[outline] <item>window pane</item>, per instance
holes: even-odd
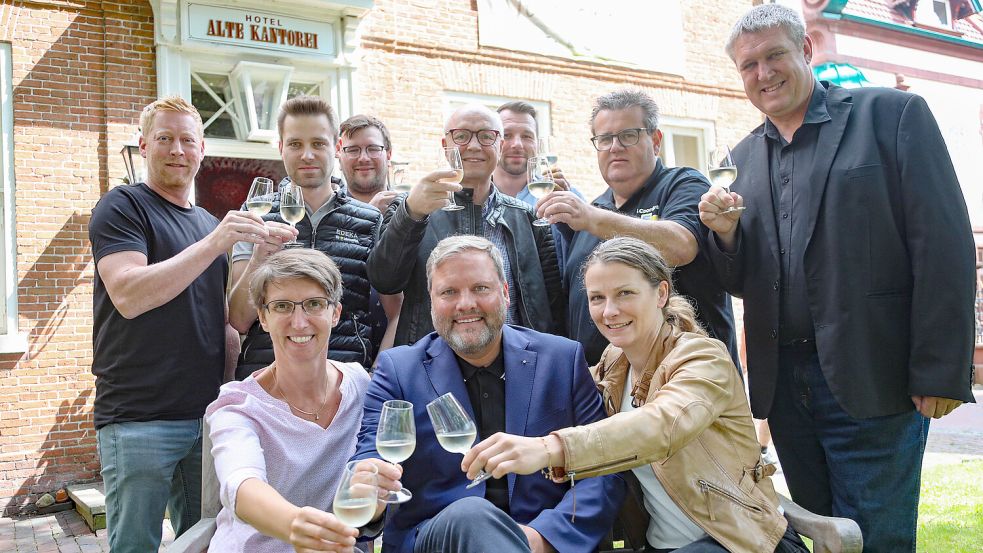
[[[939,20],[942,24],[947,26],[949,25],[948,8],[947,3],[948,5],[949,0],[934,0],[933,5],[934,11]]]
[[[287,98],[291,98],[302,95],[320,96],[320,88],[318,84],[304,83],[292,82],[289,84]]]
[[[231,115],[228,110],[224,110],[219,116],[209,123],[210,119],[227,103],[233,99],[231,86],[227,75],[196,73],[204,85],[193,77],[191,91],[193,105],[198,109],[204,122],[208,123],[204,131],[204,137],[209,138],[238,138],[235,128],[235,124]],[[222,102],[218,102],[212,94],[218,97]]]
[[[696,136],[677,135],[673,135],[674,163],[675,167],[684,166],[699,169],[701,166],[701,158],[699,150],[699,142]]]

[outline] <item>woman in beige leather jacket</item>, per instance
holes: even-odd
[[[475,446],[462,461],[469,477],[483,468],[499,478],[510,472],[528,474],[541,469],[552,479],[579,479],[631,469],[640,482],[650,521],[646,534],[649,552],[803,552],[808,551],[780,512],[778,498],[769,477],[775,467],[763,464],[742,382],[722,342],[709,338],[696,322],[692,305],[672,291],[671,272],[655,248],[635,238],[615,238],[599,245],[586,262],[584,278],[592,319],[610,343],[593,372],[610,418],[589,425],[562,429],[539,439],[498,433]]]

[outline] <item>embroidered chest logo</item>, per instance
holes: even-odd
[[[655,221],[659,220],[659,215],[660,205],[655,205],[647,208],[640,208],[636,209],[636,213],[638,218],[642,220],[651,220]]]
[[[358,244],[360,243],[359,236],[354,232],[348,230],[342,229],[336,229],[335,235],[337,241],[342,242]]]

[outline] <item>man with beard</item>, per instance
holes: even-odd
[[[378,119],[369,115],[357,114],[347,119],[340,125],[336,153],[345,181],[339,192],[384,211],[400,193],[387,188],[387,179],[392,150],[390,135],[385,125]],[[392,346],[403,294],[384,295],[378,293],[373,286],[370,290],[370,308],[368,321],[372,327],[373,336],[381,337],[380,351]]]
[[[400,193],[387,189],[387,179],[392,150],[390,135],[386,126],[378,119],[369,115],[358,114],[350,117],[340,124],[337,146],[337,158],[346,183],[342,187],[351,197],[374,206],[382,213]]]
[[[546,551],[593,552],[610,527],[624,494],[623,480],[615,475],[577,482],[576,489],[537,475],[510,475],[505,479],[488,479],[469,489],[459,454],[446,451],[438,444],[425,404],[451,392],[475,422],[480,440],[501,431],[536,437],[567,425],[585,424],[603,417],[602,403],[588,371],[580,344],[567,339],[505,324],[510,295],[499,249],[485,238],[463,235],[444,239],[437,244],[425,264],[433,325],[437,329],[410,346],[397,347],[382,353],[366,396],[363,418],[355,459],[373,459],[379,469],[381,486],[388,489],[408,488],[415,496],[385,519],[384,549],[401,553],[450,551],[541,552]],[[376,433],[383,402],[396,399],[412,402],[417,433],[415,453],[399,467],[378,460]],[[382,520],[383,508],[378,509],[375,520]]]
[[[493,175],[494,183],[499,190],[522,201],[531,206],[535,206],[537,199],[528,190],[528,178],[527,165],[528,159],[538,155],[538,122],[536,108],[527,102],[516,100],[501,105],[497,109],[503,124],[502,154]],[[565,268],[565,257],[567,241],[556,226],[552,227],[558,263],[561,271]],[[570,185],[563,175],[561,169],[554,164],[552,170],[556,190],[569,191],[583,200],[582,194]]]

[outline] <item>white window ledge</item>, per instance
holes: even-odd
[[[23,353],[28,351],[28,341],[27,334],[23,333],[0,335],[0,353]]]

